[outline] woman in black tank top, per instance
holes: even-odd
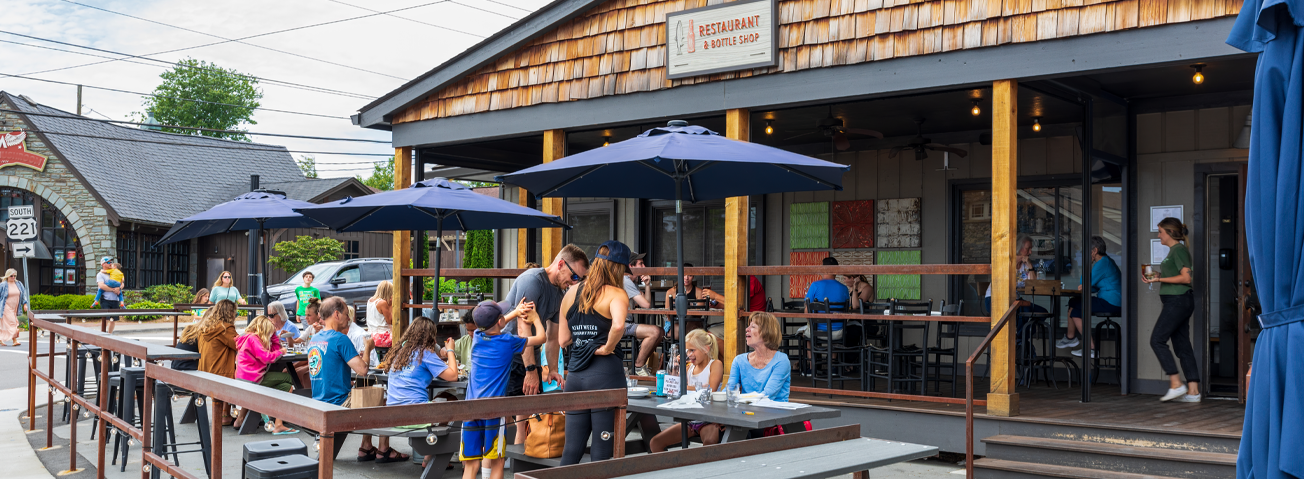
[[[589,268],[587,279],[569,290],[561,303],[564,314],[559,319],[559,345],[570,348],[566,363],[565,391],[570,392],[625,388],[625,376],[618,344],[623,334],[629,299],[623,288],[623,273],[631,255],[628,247],[616,241],[608,241],[600,246]],[[591,438],[591,457],[594,461],[612,458],[615,440],[624,440],[610,435],[604,439],[603,432],[614,432],[615,411],[608,409],[566,411],[566,441],[561,461],[562,465],[579,463]]]

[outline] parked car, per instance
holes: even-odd
[[[279,301],[284,305],[291,319],[297,322],[297,298],[294,293],[295,288],[302,286],[302,275],[306,272],[312,272],[315,278],[312,286],[319,288],[323,299],[335,296],[342,297],[348,305],[357,306],[355,321],[365,318],[367,300],[374,295],[379,282],[392,279],[392,258],[359,258],[345,260],[317,263],[297,272],[284,282],[269,287],[268,292],[273,301]]]

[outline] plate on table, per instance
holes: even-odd
[[[760,393],[747,393],[743,394],[740,394],[738,398],[738,402],[746,404],[750,404],[761,399],[765,398],[764,394]]]
[[[627,389],[627,397],[632,398],[643,398],[647,397],[651,395],[651,389],[647,387],[631,387]]]

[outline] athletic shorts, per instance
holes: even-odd
[[[100,305],[101,303],[100,309],[121,309],[121,305],[120,300],[115,300],[101,299]],[[107,318],[108,321],[118,321],[119,317],[116,316]]]
[[[503,457],[504,440],[503,427],[501,418],[466,421],[462,423],[460,461],[488,459],[499,459]]]
[[[632,337],[635,336],[638,324],[631,322],[627,322],[625,326],[623,337],[624,336]]]

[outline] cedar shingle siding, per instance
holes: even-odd
[[[716,4],[720,0],[611,0],[545,34],[394,116],[394,124],[535,105],[662,89],[684,85],[966,49],[1043,40],[1237,15],[1242,2],[1234,0],[841,0],[780,0],[777,6],[779,62],[778,66],[672,80],[666,80],[664,30],[666,13]]]

